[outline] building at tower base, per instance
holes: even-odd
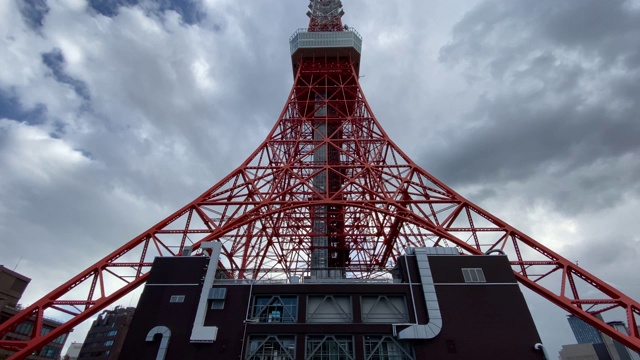
[[[388,279],[322,279],[285,277],[262,281],[225,279],[225,272],[217,268],[220,244],[210,243],[211,257],[156,257],[121,352],[120,359],[348,359],[543,359],[539,335],[505,255],[460,256],[455,248],[425,248],[407,249],[407,254],[401,257]]]
[[[93,360],[117,360],[129,327],[135,308],[131,307],[124,308],[118,306],[111,310],[105,310],[93,321],[78,355],[78,359],[90,358]]]
[[[21,274],[0,265],[0,324],[9,320],[23,309],[19,302],[31,279]],[[62,334],[40,349],[32,353],[27,359],[33,360],[58,359],[66,341],[68,334]],[[34,318],[29,318],[16,326],[16,328],[4,335],[1,339],[12,341],[28,339],[34,331],[35,323]],[[41,334],[46,334],[62,324],[58,320],[44,317],[42,320]],[[14,350],[0,349],[0,360],[6,359],[10,356],[14,354]]]
[[[560,355],[561,360],[587,360],[591,359],[598,360],[640,360],[640,354],[631,350],[609,336],[601,332],[581,319],[573,315],[568,315],[567,319],[578,344],[573,344],[563,345]],[[608,325],[626,334],[628,333],[628,329],[624,323],[620,321],[609,321]],[[595,317],[604,321],[601,314],[596,314]]]

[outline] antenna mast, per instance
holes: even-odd
[[[309,27],[308,31],[313,32],[344,31],[344,28],[341,19],[344,14],[341,1],[339,0],[311,0],[309,6],[310,11],[306,12],[310,19]]]

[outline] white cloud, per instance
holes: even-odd
[[[1,172],[11,177],[4,176],[2,182],[13,181],[23,183],[33,183],[37,186],[50,185],[60,181],[66,181],[90,163],[89,159],[85,157],[82,153],[60,139],[51,138],[49,134],[38,128],[6,119],[0,119],[0,132],[4,141],[0,146],[0,166]]]

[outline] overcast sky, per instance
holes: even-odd
[[[288,38],[298,28],[307,26],[307,0],[168,0],[148,1],[126,0],[0,0],[0,263],[33,278],[22,302],[29,304],[185,204],[237,167],[261,142],[281,112],[292,83]],[[343,0],[346,14],[342,21],[360,32],[364,40],[360,82],[377,118],[391,137],[418,164],[468,198],[632,297],[640,300],[640,236],[636,230],[640,205],[640,1],[559,1]],[[553,359],[562,344],[575,342],[561,310],[526,292],[536,323]],[[81,325],[70,340],[82,341],[89,324]],[[136,304],[133,295],[122,300],[123,305]]]

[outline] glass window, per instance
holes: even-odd
[[[212,300],[211,304],[210,309],[224,309],[225,300]]]
[[[252,319],[256,319],[262,323],[293,323],[297,321],[297,296],[255,296],[252,314]]]
[[[414,360],[413,349],[409,343],[400,343],[391,337],[387,336],[365,336],[364,344],[365,348],[365,360]]]
[[[352,336],[331,336],[333,335],[327,336],[318,335],[316,336],[307,336],[306,343],[306,349],[305,360],[351,360],[355,359],[354,355],[353,340]]]
[[[60,336],[53,340],[53,343],[59,344],[63,344],[65,342],[67,334],[64,334]]]
[[[462,271],[465,282],[486,282],[486,280],[484,276],[483,271],[481,268],[463,268]]]
[[[109,331],[107,334],[107,336],[116,336],[118,332],[117,330],[111,330],[113,331]]]
[[[185,299],[185,295],[172,295],[170,299],[170,303],[183,303]]]
[[[382,295],[380,296],[362,296],[361,300],[362,322],[367,323],[403,323],[409,321],[408,309],[406,299],[404,296],[388,296]]]
[[[104,346],[111,346],[115,343],[114,342],[113,340],[108,340],[110,341],[105,341],[104,344]]]
[[[59,348],[54,347],[50,346],[46,346],[41,350],[40,355],[41,356],[47,358],[52,358],[52,359],[57,357],[59,350]]]
[[[220,300],[224,300],[226,297],[226,288],[211,288],[209,292],[209,294],[208,298],[211,299]]]
[[[253,335],[249,337],[246,360],[264,360],[268,359],[281,360],[295,360],[295,336],[271,335]]]
[[[353,322],[353,314],[351,300],[351,296],[327,295],[310,295],[307,299],[307,323],[349,323]]]
[[[33,330],[33,323],[29,322],[26,322],[19,324],[14,331],[15,333],[25,335],[30,335],[32,330]]]

